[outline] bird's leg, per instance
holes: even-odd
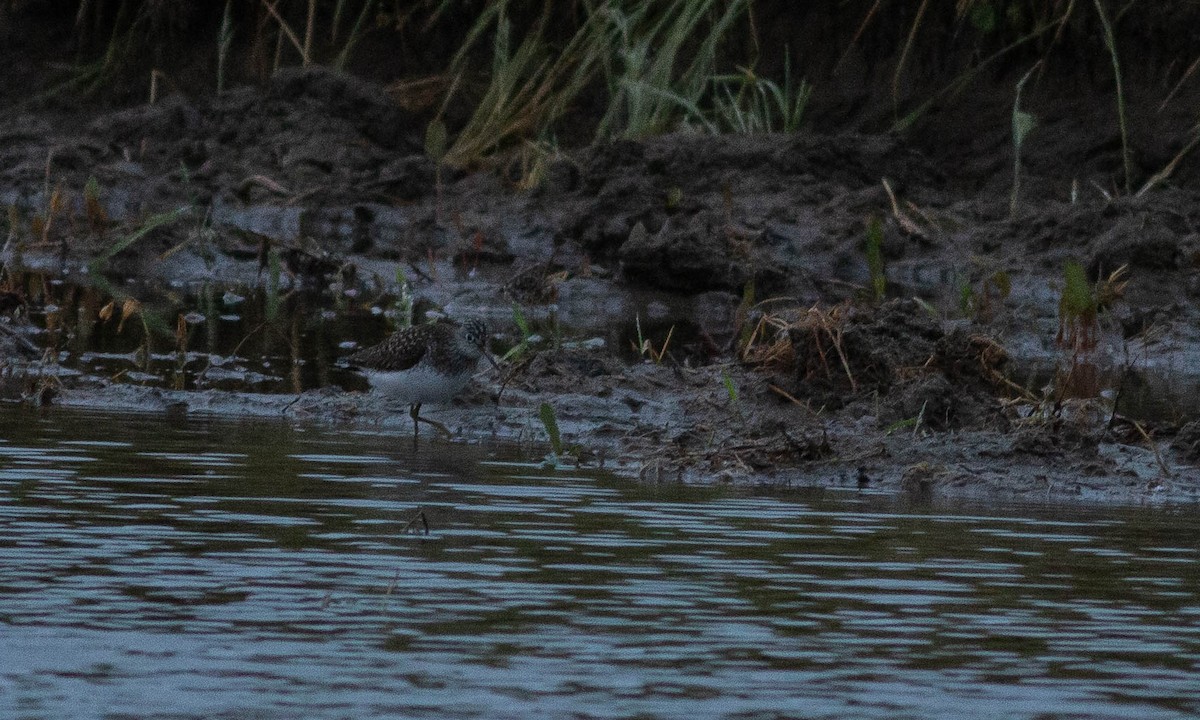
[[[414,447],[417,443],[419,432],[419,415],[420,403],[415,403],[410,406],[410,415],[413,420],[414,432]]]
[[[414,442],[418,434],[418,423],[425,423],[435,428],[444,434],[448,438],[453,437],[453,433],[443,424],[439,422],[425,418],[419,416],[420,403],[411,406],[410,410],[410,414],[414,422]]]

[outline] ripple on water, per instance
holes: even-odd
[[[170,424],[136,416],[38,415],[0,406],[0,638],[0,717],[472,717],[591,716],[1021,717],[1176,718],[1200,714],[1200,578],[1194,514],[1016,508],[916,513],[880,497],[638,485],[596,474],[556,472],[480,448],[424,443],[415,454],[384,433],[213,422]]]

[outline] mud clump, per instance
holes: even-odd
[[[274,73],[267,97],[288,102],[303,100],[316,105],[319,114],[352,122],[365,137],[384,148],[418,153],[423,149],[417,139],[417,124],[414,116],[389,100],[379,90],[378,86],[358,78],[320,66],[310,66],[301,68],[286,68]]]
[[[1091,259],[1089,266],[1090,273],[1096,278],[1123,266],[1148,270],[1173,270],[1179,266],[1181,256],[1178,230],[1170,228],[1161,218],[1152,218],[1129,216],[1120,219],[1106,232],[1090,245]]]
[[[1192,463],[1200,462],[1200,420],[1192,420],[1184,425],[1179,431],[1170,446],[1178,452],[1183,460]]]
[[[842,305],[830,311],[813,310],[787,331],[794,363],[792,395],[832,410],[863,404],[877,405],[878,419],[884,426],[905,422],[937,430],[969,428],[1004,428],[1007,424],[998,399],[1008,359],[1007,353],[993,339],[958,328],[947,331],[913,300],[895,300],[873,309]]]
[[[780,284],[780,274],[769,272],[768,268],[755,269],[747,242],[737,237],[716,218],[697,214],[682,226],[668,221],[652,236],[641,223],[636,224],[617,252],[626,278],[630,282],[671,290],[737,290],[754,278],[760,287],[773,288]]]
[[[545,389],[557,378],[564,389],[600,393],[611,392],[611,386],[603,379],[621,375],[623,367],[609,355],[584,349],[563,349],[556,351],[540,352],[530,356],[519,368],[520,383],[531,389]],[[598,379],[597,388],[587,387]]]
[[[579,155],[580,183],[546,188],[543,198],[574,203],[571,211],[563,215],[556,236],[559,242],[576,242],[595,260],[619,260],[630,285],[676,291],[739,290],[752,279],[759,292],[771,294],[795,288],[812,276],[814,250],[846,232],[840,223],[828,230],[807,213],[797,214],[792,208],[811,206],[843,207],[862,201],[861,187],[876,185],[883,172],[895,187],[942,186],[946,180],[930,163],[892,138],[861,136],[728,136],[702,139],[682,133],[638,142],[620,141],[591,147]]]

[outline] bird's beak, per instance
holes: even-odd
[[[489,350],[484,349],[483,355],[488,361],[498,372],[502,372],[500,367],[497,361]]]

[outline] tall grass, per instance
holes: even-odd
[[[568,3],[545,0],[251,0],[203,4],[180,0],[78,0],[72,25],[77,53],[67,88],[101,93],[122,79],[141,89],[152,70],[172,86],[184,86],[175,75],[199,51],[216,55],[209,87],[222,89],[236,82],[260,81],[281,65],[322,63],[414,87],[426,81],[440,92],[419,108],[441,118],[448,130],[447,164],[470,165],[502,148],[520,148],[528,140],[563,136],[560,125],[569,125],[571,138],[640,138],[688,126],[706,132],[793,132],[803,123],[813,82],[819,86],[851,56],[864,59],[880,97],[892,96],[894,129],[908,129],[934,107],[951,101],[987,74],[1043,62],[1042,71],[1112,65],[1127,192],[1133,180],[1127,102],[1118,49],[1126,40],[1180,27],[1200,10],[1165,12],[1158,3],[1115,3],[1102,0],[956,0],[952,3],[834,0],[794,3],[783,0],[574,0]],[[1181,29],[1156,47],[1172,98],[1200,63]]]
[[[544,136],[599,76],[608,101],[595,129],[596,137],[643,137],[671,130],[684,117],[699,120],[709,131],[718,132],[718,126],[700,107],[701,100],[726,81],[716,74],[718,50],[736,21],[745,13],[749,0],[675,0],[662,4],[612,0],[587,5],[575,30],[555,52],[546,16],[517,38],[509,12],[510,0],[499,0],[487,6],[468,32],[449,69],[456,79],[469,72],[473,48],[491,33],[491,68],[486,87],[446,157],[448,163],[462,166],[515,139]],[[750,87],[758,112],[743,112],[742,104],[724,87],[725,116],[766,117],[782,126],[796,126],[809,96],[808,85],[792,86],[788,77],[783,88],[762,78]],[[732,130],[744,129],[731,122]]]
[[[667,3],[607,2],[601,11],[614,31],[615,62],[606,63],[606,82],[610,101],[597,129],[597,136],[642,137],[671,130],[682,109],[699,117],[699,103],[716,70],[717,53],[723,39],[747,8],[748,0],[674,0]],[[711,16],[716,18],[709,23],[702,22]]]
[[[744,134],[780,132],[791,133],[800,129],[813,88],[805,79],[793,84],[790,57],[785,56],[783,82],[782,86],[767,78],[758,76],[751,68],[742,67],[737,74],[713,77],[714,89],[712,115],[717,122],[715,126],[710,124],[710,130]]]
[[[514,45],[514,29],[507,12],[508,0],[499,0],[488,7],[468,34],[468,42],[458,52],[450,68],[452,74],[458,78],[468,71],[471,44],[484,37],[486,28],[492,27],[492,57],[488,83],[472,114],[443,158],[447,164],[464,166],[516,138],[536,136],[539,131],[558,120],[589,81],[595,68],[603,38],[594,32],[592,19],[584,23],[557,54],[553,53],[543,35],[544,27],[533,27]]]
[[[1010,202],[1010,216],[1015,216],[1017,210],[1020,190],[1021,166],[1021,151],[1026,138],[1036,125],[1036,119],[1032,114],[1021,109],[1021,95],[1026,84],[1038,68],[1040,62],[1024,74],[1016,86],[1012,114],[1013,160],[1013,181]]]
[[[1094,0],[1097,14],[1103,27],[1105,44],[1110,56],[1114,75],[1116,94],[1116,102],[1122,150],[1122,160],[1124,172],[1124,190],[1126,194],[1131,193],[1131,159],[1128,138],[1124,86],[1113,26],[1101,0]]]
[[[227,59],[233,42],[234,32],[232,20],[232,0],[227,0],[225,6],[220,29],[218,35],[218,58],[216,84],[217,93],[223,92],[225,85]]]

